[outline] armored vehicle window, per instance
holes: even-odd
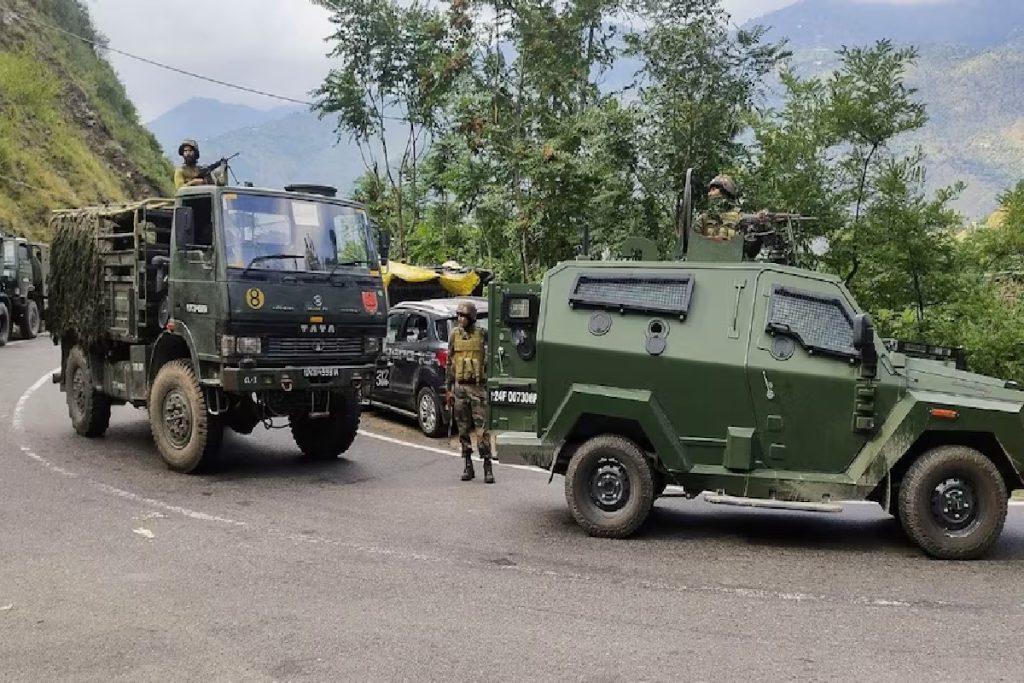
[[[578,275],[568,299],[573,308],[590,308],[647,313],[668,313],[686,319],[694,283],[693,275],[689,273],[630,275],[594,274]]]
[[[188,198],[183,200],[183,205],[191,208],[193,213],[194,239],[194,244],[201,246],[212,246],[213,240],[212,198],[208,197],[197,197],[195,198]]]
[[[406,314],[400,312],[389,315],[386,341],[391,342],[395,342],[398,337],[398,333]]]
[[[403,339],[410,342],[421,341],[427,339],[428,333],[428,321],[423,315],[412,313],[406,322]]]
[[[812,351],[844,358],[858,358],[859,354],[853,347],[853,323],[854,313],[844,300],[837,296],[818,292],[812,292],[774,284],[771,292],[766,330],[793,337],[805,348]]]

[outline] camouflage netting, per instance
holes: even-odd
[[[51,218],[50,225],[52,235],[51,250],[50,285],[48,329],[55,340],[72,337],[87,345],[98,343],[106,337],[107,302],[104,290],[104,271],[100,248],[106,248],[95,236],[102,232],[111,232],[112,221],[95,212],[83,210],[56,214]]]

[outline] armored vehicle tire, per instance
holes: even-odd
[[[994,463],[980,452],[965,446],[942,446],[924,453],[909,468],[900,487],[898,503],[898,513],[907,536],[931,556],[939,559],[958,560],[975,559],[985,554],[1001,534],[1007,513],[1008,493],[1004,480]]]
[[[441,435],[445,430],[444,417],[444,408],[435,390],[429,386],[425,386],[417,393],[417,407],[416,411],[418,424],[422,432],[429,437],[436,437]]]
[[[360,405],[358,392],[353,392],[332,395],[329,416],[321,418],[312,418],[304,414],[293,416],[291,420],[291,432],[296,443],[306,458],[314,460],[333,460],[349,449],[357,434],[360,418]]]
[[[38,336],[40,328],[40,316],[38,306],[35,301],[29,299],[23,320],[19,327],[20,336],[24,339],[33,339]]]
[[[652,470],[640,448],[631,440],[615,435],[602,435],[590,439],[581,445],[571,459],[565,477],[565,494],[570,511],[577,522],[588,534],[599,537],[622,538],[630,536],[643,524],[652,509],[654,498],[654,485]]]
[[[11,322],[10,312],[5,302],[0,302],[0,346],[4,346],[9,339]]]
[[[90,363],[83,349],[79,346],[74,346],[69,353],[64,370],[64,376],[66,383],[66,398],[70,419],[75,430],[79,435],[91,438],[102,436],[108,428],[111,412],[111,403],[109,397],[97,391],[94,386]]]
[[[205,396],[189,360],[175,360],[167,363],[159,369],[150,392],[149,408],[151,431],[161,456],[168,468],[176,472],[191,473],[209,466],[219,453],[223,435],[223,425],[220,418],[209,414]]]

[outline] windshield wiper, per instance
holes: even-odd
[[[245,277],[245,276],[255,263],[267,260],[272,260],[294,258],[298,258],[305,259],[305,254],[301,255],[289,254],[273,254],[254,257],[242,272],[240,277]]]
[[[337,262],[328,274],[326,279],[329,281],[331,280],[335,272],[339,267],[344,266],[360,265],[363,264],[370,265],[369,261],[365,259],[356,259],[358,260],[341,261]]]

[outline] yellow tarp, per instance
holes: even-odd
[[[438,280],[443,288],[452,295],[459,296],[466,296],[471,294],[479,284],[481,279],[477,273],[471,271],[467,273],[449,272],[439,273],[433,270],[413,265],[395,261],[389,261],[387,266],[383,267],[383,279],[385,287],[389,287],[393,277],[409,283],[423,283]]]

